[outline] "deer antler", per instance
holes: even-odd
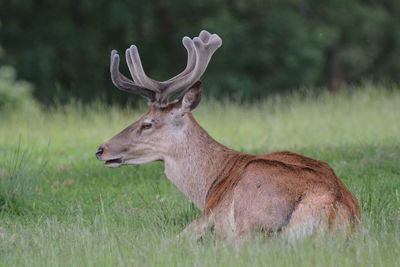
[[[126,50],[126,59],[133,81],[127,78],[119,72],[119,56],[115,50],[112,51],[111,58],[111,64],[110,68],[112,80],[116,87],[125,91],[141,95],[147,98],[152,102],[159,102],[159,104],[164,105],[168,103],[168,98],[173,94],[181,90],[185,90],[200,79],[204,73],[213,54],[222,44],[221,38],[216,34],[211,34],[204,30],[200,32],[199,36],[192,39],[188,37],[184,37],[182,42],[187,51],[187,63],[186,67],[181,73],[170,79],[165,81],[156,81],[150,78],[145,74],[137,48],[134,44]]]
[[[154,102],[156,100],[156,96],[155,92],[146,88],[144,88],[136,84],[132,81],[119,72],[119,60],[120,62],[119,56],[116,50],[112,50],[111,55],[111,62],[110,66],[111,78],[114,85],[118,88],[122,90],[127,92],[141,95],[147,98],[150,102]]]

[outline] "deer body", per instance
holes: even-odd
[[[244,154],[228,149],[211,138],[197,123],[191,114],[188,119],[190,129],[185,137],[174,145],[175,150],[171,151],[163,158],[166,176],[182,192],[202,211],[204,218],[200,225],[214,228],[217,233],[223,236],[240,236],[257,230],[278,233],[285,229],[285,234],[295,235],[308,234],[315,230],[324,231],[342,226],[351,227],[356,224],[360,214],[357,202],[327,164],[291,152],[277,152],[260,156]],[[205,234],[201,230],[198,235]]]
[[[179,75],[165,82],[157,82],[140,73],[141,67],[136,48],[127,50],[127,62],[135,83],[118,72],[119,59],[116,52],[112,53],[111,71],[114,84],[119,88],[143,95],[150,100],[150,108],[147,114],[101,146],[95,155],[110,167],[117,167],[128,164],[141,164],[158,160],[164,161],[166,177],[203,212],[199,219],[190,224],[181,234],[198,238],[205,234],[208,229],[213,228],[217,234],[225,237],[246,235],[259,231],[295,237],[299,237],[317,233],[333,232],[340,229],[347,232],[359,222],[360,214],[358,202],[327,164],[291,152],[279,152],[258,156],[240,153],[221,145],[207,134],[196,121],[190,112],[200,103],[202,87],[200,82],[196,82],[204,71],[212,54],[221,44],[219,37],[203,31],[200,35],[192,40],[184,37],[184,44],[188,51],[188,64],[186,69]],[[168,103],[168,96],[183,86],[188,86],[178,100]],[[215,50],[201,54],[210,47]]]

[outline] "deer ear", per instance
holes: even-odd
[[[202,83],[198,80],[191,88],[184,93],[180,100],[181,103],[180,110],[184,113],[190,112],[195,109],[200,102],[201,100],[201,95],[203,87],[202,88]]]

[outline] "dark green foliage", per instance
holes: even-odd
[[[108,68],[110,50],[116,48],[122,53],[132,42],[138,45],[145,68],[149,75],[157,79],[167,79],[183,69],[185,62],[185,51],[179,41],[183,35],[195,36],[202,29],[218,33],[224,41],[224,45],[216,54],[204,78],[207,89],[205,94],[243,99],[253,99],[275,91],[292,90],[301,87],[326,87],[335,91],[345,83],[358,83],[363,80],[400,82],[400,4],[396,0],[375,1],[319,0],[293,1],[260,0],[242,1],[190,1],[146,0],[131,1],[79,0],[65,1],[2,0],[0,4],[0,42],[7,52],[2,61],[16,67],[20,77],[35,84],[35,94],[41,101],[50,102],[56,97],[62,101],[75,97],[88,101],[100,96],[105,97],[110,101],[127,99],[127,95],[114,89],[109,77]],[[128,69],[122,63],[125,74]]]

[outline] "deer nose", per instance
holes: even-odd
[[[98,160],[103,153],[104,151],[104,148],[100,146],[97,150],[95,154],[97,158]]]

